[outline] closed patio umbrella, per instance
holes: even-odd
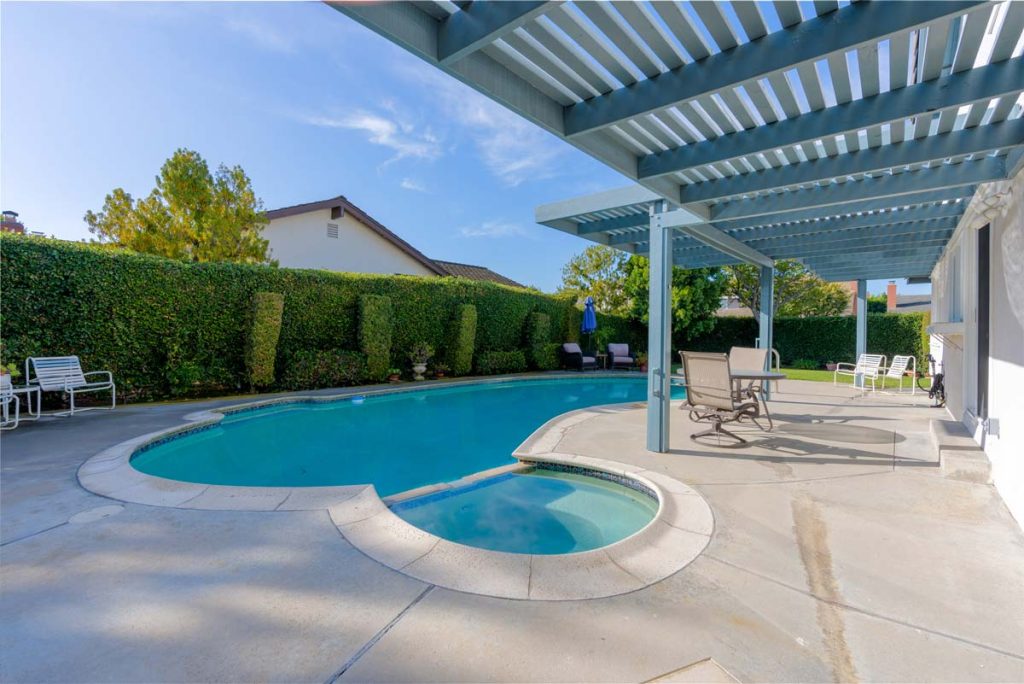
[[[591,342],[593,333],[597,330],[597,321],[595,308],[593,298],[588,296],[585,303],[581,325],[581,333],[588,335]]]

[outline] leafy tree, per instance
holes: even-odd
[[[195,150],[179,149],[164,163],[156,180],[156,186],[147,197],[137,200],[120,187],[107,195],[101,212],[88,211],[83,219],[100,241],[140,252],[193,262],[226,261],[248,263],[273,263],[268,254],[269,242],[260,235],[267,222],[262,203],[255,195],[250,180],[241,167],[220,165],[212,174],[206,162]]]
[[[824,281],[796,260],[781,260],[775,263],[774,294],[775,316],[825,316],[842,314],[848,304],[850,295],[842,285]],[[755,316],[759,313],[760,297],[759,268],[748,263],[725,267],[726,279],[726,294],[737,297],[742,305],[751,309]]]
[[[624,314],[629,307],[625,290],[625,267],[628,257],[625,253],[607,246],[595,245],[586,248],[581,254],[574,256],[562,269],[562,283],[557,292],[572,295],[580,305],[589,295],[593,297],[596,310],[603,313]]]
[[[672,297],[673,329],[677,338],[684,341],[692,339],[713,329],[715,324],[715,311],[719,308],[725,282],[719,268],[684,269],[674,266],[672,277]],[[625,266],[626,276],[624,289],[628,299],[628,315],[647,324],[648,320],[649,286],[650,263],[648,258],[634,255],[629,258]]]
[[[887,295],[883,294],[876,295],[870,295],[867,299],[867,313],[886,313],[888,309],[888,302]]]

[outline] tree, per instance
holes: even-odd
[[[593,297],[596,310],[603,313],[622,314],[626,312],[628,303],[624,289],[625,281],[625,266],[628,256],[624,253],[607,246],[595,245],[586,248],[582,253],[573,257],[562,269],[562,283],[557,292],[572,295],[580,304],[589,296]]]
[[[796,260],[781,260],[775,263],[774,294],[775,316],[825,316],[842,314],[848,305],[850,295],[842,285],[824,281]],[[738,297],[741,304],[749,308],[756,316],[760,310],[760,297],[759,268],[748,263],[725,267],[727,295]]]
[[[724,285],[720,268],[683,269],[674,266],[672,276],[672,295],[673,329],[683,341],[692,339],[713,329],[715,324],[714,314],[719,307]],[[628,300],[628,316],[648,324],[649,282],[649,258],[633,255],[626,262],[625,292]]]
[[[274,263],[269,256],[269,242],[261,236],[267,222],[262,203],[255,195],[250,180],[241,167],[220,165],[212,175],[205,160],[195,151],[180,148],[164,163],[156,180],[156,186],[147,197],[136,201],[123,188],[116,188],[106,196],[102,210],[98,214],[88,210],[83,219],[100,241],[136,251],[192,262],[227,261],[249,263]]]
[[[867,297],[867,313],[886,313],[888,309],[888,299],[886,294],[879,294],[877,295],[871,295]]]

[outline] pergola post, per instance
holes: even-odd
[[[773,344],[774,294],[774,266],[760,266],[760,273],[759,331],[758,347],[769,350],[767,366],[771,368],[771,351]],[[771,382],[765,382],[764,386],[765,396],[770,397]]]
[[[649,217],[650,241],[649,297],[648,384],[647,450],[661,453],[669,450],[669,415],[671,392],[671,299],[670,292],[672,276],[672,229],[665,227],[662,218],[667,209],[667,202],[660,200],[652,203]]]
[[[858,360],[867,351],[867,299],[866,280],[857,280],[855,312],[856,318],[856,357]],[[855,375],[854,383],[856,387],[864,388],[864,380],[863,375],[859,373]]]

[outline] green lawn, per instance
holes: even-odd
[[[788,379],[827,382],[833,382],[833,372],[825,370],[808,370],[788,368],[782,368],[781,372],[786,375]],[[840,375],[837,382],[848,384],[853,384],[853,376]],[[682,365],[679,364],[673,364],[672,369],[674,375]]]

